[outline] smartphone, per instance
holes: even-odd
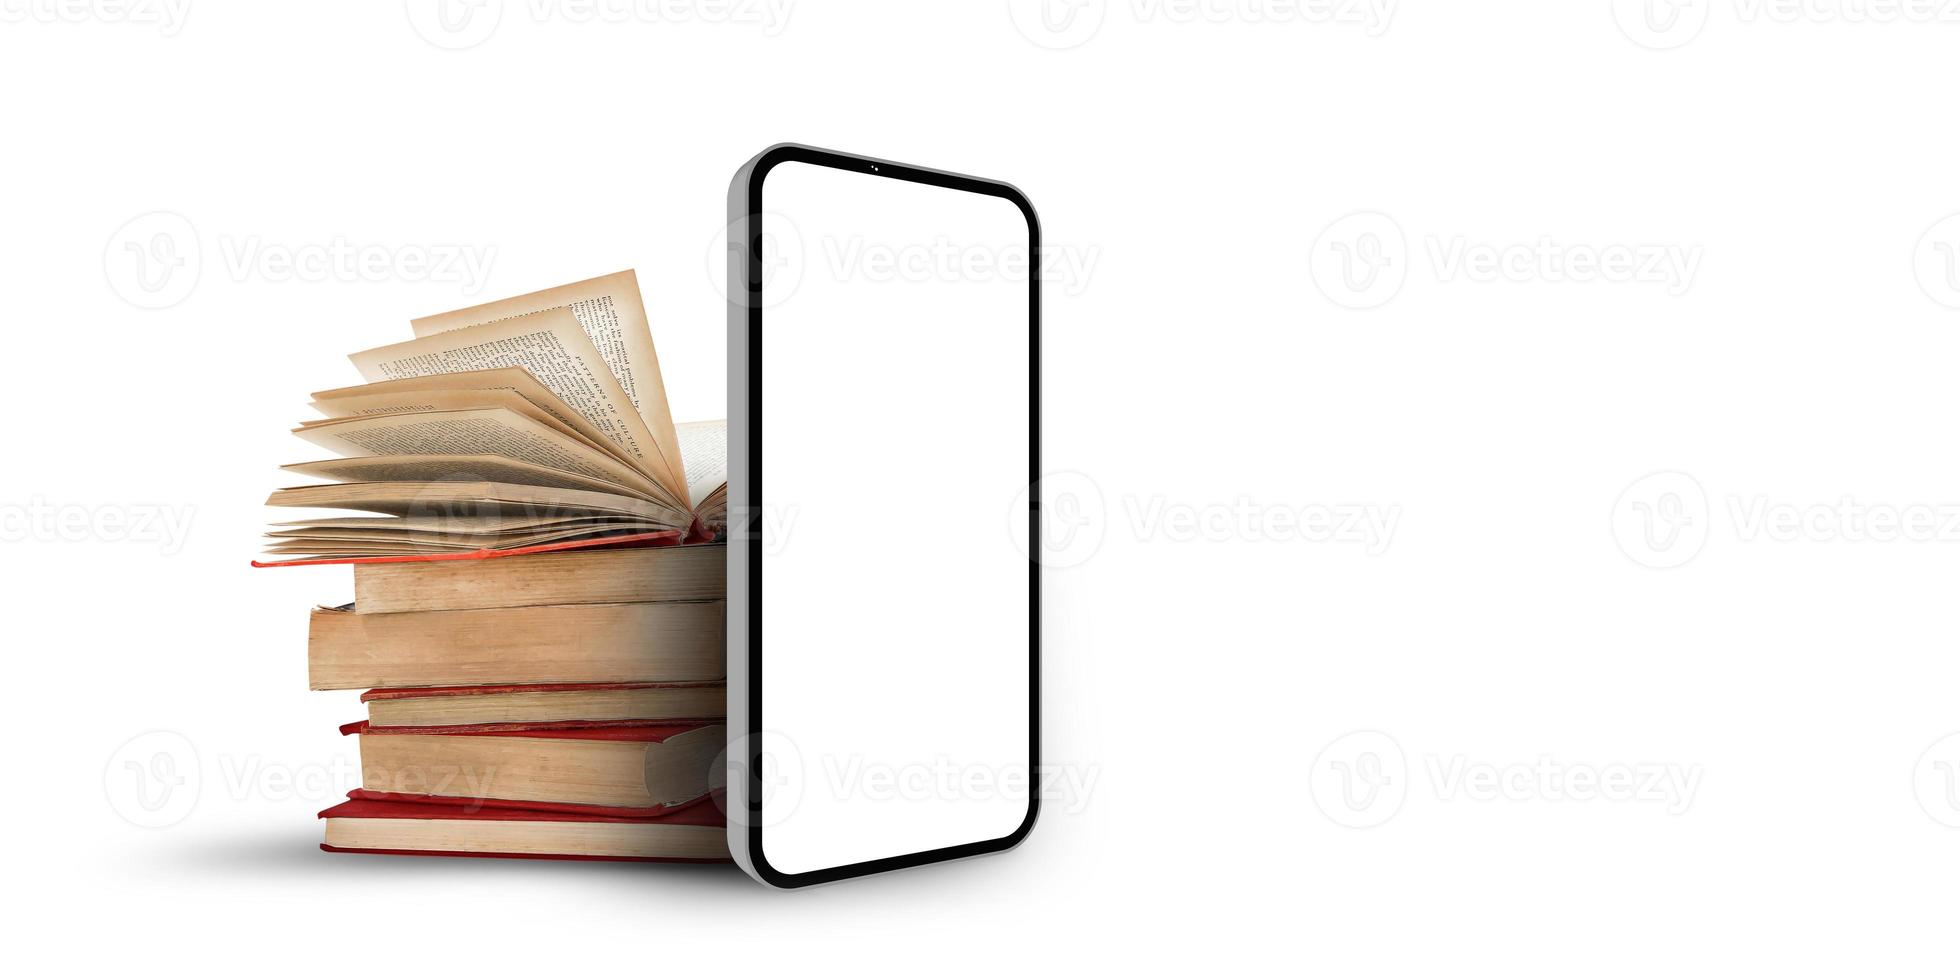
[[[769,147],[737,171],[729,195],[729,428],[731,529],[727,614],[729,686],[728,834],[735,861],[765,885],[792,888],[1007,850],[1028,837],[1037,816],[1040,743],[1040,231],[1029,199],[1008,183],[799,145]]]

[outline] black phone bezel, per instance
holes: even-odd
[[[746,213],[732,214],[731,229],[744,229],[744,240],[740,245],[741,284],[731,283],[730,300],[746,307],[748,499],[734,502],[745,507],[750,525],[761,511],[762,463],[762,351],[764,316],[761,242],[768,221],[764,191],[767,175],[781,163],[798,162],[1002,198],[1014,204],[1027,221],[1030,268],[1028,272],[1029,417],[1029,557],[1029,796],[1026,814],[1017,828],[1007,836],[804,872],[786,873],[771,866],[764,851],[764,827],[760,811],[763,790],[761,766],[753,758],[740,768],[747,778],[745,847],[750,869],[763,881],[778,888],[795,888],[1003,851],[1019,845],[1031,832],[1039,812],[1041,699],[1040,694],[1041,573],[1040,488],[1041,315],[1039,263],[1041,240],[1038,216],[1024,193],[1007,183],[796,144],[781,144],[765,150],[744,167],[747,187],[730,196],[736,203],[746,199]],[[758,746],[765,727],[762,706],[762,540],[753,525],[731,545],[747,549],[747,650],[729,652],[746,658],[747,731],[730,731],[734,744]]]

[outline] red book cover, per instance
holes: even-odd
[[[719,794],[714,797],[716,805],[692,806],[654,815],[604,815],[563,810],[528,810],[505,806],[476,806],[473,801],[453,801],[442,798],[421,798],[413,802],[379,798],[384,796],[357,790],[349,794],[350,799],[320,812],[318,818],[350,818],[357,819],[510,821],[530,823],[586,823],[710,827],[726,826],[724,804]],[[321,849],[329,852],[556,860],[586,860],[687,863],[727,863],[727,858],[634,857],[578,854],[556,854],[341,847],[322,842]]]
[[[338,731],[344,735],[371,734],[381,736],[396,734],[432,734],[464,737],[479,736],[648,742],[663,742],[671,737],[722,722],[670,722],[590,728],[529,726],[512,729],[497,725],[442,726],[442,730],[415,728],[390,728],[372,729],[366,720],[343,724]]]
[[[356,788],[348,792],[349,800],[419,804],[430,804],[471,809],[492,809],[579,815],[597,818],[637,818],[660,817],[699,807],[716,798],[717,794],[704,795],[691,801],[668,807],[637,808],[543,801],[524,801],[402,794]],[[708,807],[719,812],[719,806]]]

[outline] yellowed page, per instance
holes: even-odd
[[[486,403],[510,407],[534,418],[548,417],[597,447],[642,470],[639,463],[571,407],[556,397],[522,367],[460,372],[372,383],[313,393],[312,407],[332,417],[419,411],[454,410],[465,406],[458,400],[460,393],[506,393],[529,403],[530,409],[502,399]],[[437,395],[448,399],[438,403]]]
[[[616,515],[681,526],[686,518],[669,505],[618,494],[485,482],[391,482],[311,485],[276,489],[265,502],[269,506],[352,510],[417,518],[428,518],[449,515],[484,515],[499,519],[514,516],[544,517]]]
[[[347,483],[392,482],[482,481],[635,495],[635,490],[616,483],[495,455],[383,455],[306,462],[286,465],[282,469],[308,476]]]
[[[642,419],[676,476],[680,477],[682,465],[658,361],[635,271],[629,270],[410,321],[417,338],[561,307],[571,312]]]
[[[668,460],[569,309],[559,308],[431,335],[417,340],[354,354],[350,358],[365,379],[380,381],[507,367],[523,367],[552,393],[595,426],[608,439],[621,447],[678,500],[685,498],[678,458]]]
[[[352,418],[436,412],[451,412],[498,408],[506,409],[556,431],[576,442],[617,461],[644,476],[642,468],[616,445],[608,441],[594,442],[515,392],[504,390],[479,390],[475,391],[429,391],[418,394],[411,402],[396,394],[346,397],[314,401],[311,406],[326,413],[331,417],[301,422],[302,429]]]
[[[553,429],[504,408],[357,417],[296,429],[296,434],[333,452],[351,456],[494,455],[619,485],[656,500],[669,497],[665,490],[624,465]]]
[[[514,517],[471,515],[436,515],[417,517],[391,517],[362,515],[279,522],[271,526],[279,528],[360,529],[395,528],[442,533],[501,533],[507,531],[590,525],[600,527],[644,522],[636,518],[617,515],[565,516],[553,517]]]
[[[284,529],[268,532],[264,535],[279,545],[294,539],[360,541],[403,540],[413,543],[443,543],[504,540],[552,535],[594,534],[641,530],[660,530],[647,523],[612,522],[557,523],[485,533],[419,530],[409,526],[407,519],[398,519],[395,527],[356,527],[314,526]]]
[[[598,536],[603,532],[613,536],[655,529],[599,528],[595,529],[568,529],[519,535],[454,538],[385,535],[355,539],[321,536],[286,536],[267,542],[264,552],[274,554],[395,554],[450,553],[483,549],[505,550]]]
[[[681,454],[687,466],[689,507],[698,509],[709,496],[726,485],[728,467],[725,419],[679,424],[677,428]]]

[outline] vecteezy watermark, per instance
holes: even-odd
[[[1049,473],[1014,498],[1006,508],[1004,529],[1017,548],[1025,550],[1032,535],[1039,551],[1027,556],[1048,568],[1079,566],[1097,555],[1113,526],[1127,531],[1138,544],[1165,542],[1174,544],[1287,543],[1354,547],[1372,557],[1387,552],[1401,522],[1402,507],[1394,503],[1261,502],[1246,494],[1227,502],[1195,503],[1160,494],[1123,496],[1118,499],[1122,522],[1113,525],[1108,501],[1097,482],[1078,470]],[[1030,500],[1039,501],[1038,521],[1029,529]]]
[[[1460,753],[1446,758],[1431,754],[1424,761],[1438,801],[1584,803],[1593,801],[1656,804],[1672,817],[1684,814],[1692,804],[1705,773],[1701,765],[1673,763],[1610,763],[1599,765],[1561,761],[1543,754],[1531,762],[1487,762],[1470,760]]]
[[[1023,242],[995,245],[956,241],[946,235],[920,241],[886,241],[859,235],[805,234],[796,221],[779,211],[761,213],[758,232],[745,230],[740,223],[719,228],[707,244],[704,267],[710,283],[724,298],[750,301],[749,296],[727,297],[728,282],[744,268],[742,249],[755,249],[754,266],[760,296],[753,300],[766,310],[784,303],[810,276],[827,277],[834,282],[909,283],[1024,283],[1038,278],[1052,295],[1077,296],[1086,290],[1101,257],[1100,246],[1045,245],[1033,250]]]
[[[87,23],[126,24],[156,29],[162,37],[173,37],[183,28],[190,8],[190,0],[0,0],[0,24],[76,24]]]
[[[805,771],[802,756],[794,740],[774,730],[754,734],[744,733],[732,738],[710,766],[710,786],[725,785],[732,778],[750,786],[759,786],[759,796],[750,791],[747,810],[737,810],[728,806],[724,796],[715,796],[715,802],[733,825],[772,827],[784,822],[799,809],[805,788]],[[750,781],[751,773],[759,778]]]
[[[730,504],[724,538],[729,542],[752,542],[760,540],[765,557],[775,557],[784,554],[791,542],[798,519],[802,512],[801,506],[793,503],[781,504],[765,503],[757,508]]]
[[[1960,212],[1946,216],[1929,228],[1920,238],[1914,248],[1912,259],[1916,281],[1929,298],[1946,307],[1960,309]]]
[[[1960,542],[1960,504],[1863,502],[1847,494],[1834,501],[1791,502],[1773,500],[1766,494],[1728,496],[1726,512],[1738,540],[1744,544],[1765,540],[1777,543],[1949,543]]]
[[[1582,804],[1596,802],[1653,806],[1671,817],[1687,813],[1697,795],[1705,773],[1702,765],[1667,762],[1573,762],[1544,753],[1529,761],[1490,761],[1473,759],[1462,753],[1426,753],[1421,760],[1430,795],[1436,802]],[[1318,809],[1333,822],[1357,830],[1378,826],[1398,815],[1413,788],[1406,756],[1397,740],[1380,731],[1358,731],[1335,738],[1316,757],[1309,775],[1309,790]]]
[[[1074,814],[1085,809],[1100,775],[1099,765],[1045,764],[1035,770],[1023,763],[966,762],[942,755],[900,763],[867,759],[861,755],[824,753],[814,762],[788,734],[773,730],[734,738],[711,765],[711,781],[719,783],[723,774],[748,783],[750,799],[746,812],[726,810],[728,818],[739,826],[776,826],[793,816],[807,801],[938,802],[961,804],[1038,799],[1045,804],[1060,804],[1059,812]]]
[[[320,241],[291,242],[267,240],[263,235],[225,233],[214,235],[219,267],[233,281],[324,283],[430,282],[458,284],[465,295],[477,293],[487,282],[498,250],[495,245],[361,243],[338,233]],[[174,306],[190,296],[203,276],[207,243],[194,224],[178,213],[157,211],[135,217],[112,233],[104,252],[105,277],[117,295],[136,306],[150,310]]]
[[[1571,242],[1544,235],[1530,241],[1483,241],[1460,234],[1427,234],[1420,252],[1435,282],[1593,284],[1658,288],[1674,298],[1687,293],[1703,261],[1702,246],[1653,242],[1603,243]],[[1381,212],[1357,212],[1331,222],[1316,239],[1308,255],[1309,273],[1318,290],[1332,302],[1351,309],[1369,309],[1385,304],[1399,293],[1409,274],[1412,257],[1401,224]]]
[[[1656,51],[1682,47],[1699,36],[1713,13],[1720,9],[1742,26],[1766,24],[1781,25],[1844,23],[1849,24],[1960,24],[1960,0],[1725,0],[1611,0],[1613,19],[1623,34],[1636,43]]]
[[[405,0],[405,10],[408,21],[415,32],[431,45],[448,50],[465,50],[488,40],[497,30],[503,15],[503,0]]]
[[[752,301],[765,309],[777,306],[795,293],[805,271],[803,238],[794,221],[779,212],[761,212],[758,233],[749,233],[747,242],[743,240],[742,221],[724,226],[710,239],[705,254],[705,269],[710,285],[726,300],[748,304],[752,299],[746,294],[733,297],[728,295],[729,285],[743,267],[741,249],[757,249],[755,268],[757,282],[752,284],[761,294]]]
[[[1709,532],[1709,510],[1707,496],[1698,480],[1682,472],[1666,471],[1643,476],[1626,487],[1615,501],[1610,519],[1613,537],[1624,554],[1634,562],[1652,568],[1673,568],[1692,560],[1705,545]]]
[[[975,802],[1000,800],[1023,801],[1032,798],[1061,804],[1060,813],[1076,814],[1085,809],[1101,772],[1099,765],[1045,764],[1034,770],[1023,764],[963,763],[947,755],[900,765],[870,761],[853,756],[825,756],[823,785],[833,800],[907,801],[911,802],[942,801]]]
[[[1357,731],[1338,737],[1322,749],[1310,766],[1308,789],[1317,808],[1331,821],[1357,830],[1383,825],[1399,812],[1409,793],[1407,761],[1397,740],[1379,731]]]
[[[1912,774],[1914,795],[1919,805],[1929,818],[1945,827],[1960,829],[1960,732],[1953,732],[1939,739],[1922,752],[1914,766]]]
[[[104,252],[104,273],[113,290],[126,301],[144,309],[160,309],[175,305],[192,294],[201,276],[201,247],[197,231],[185,217],[171,212],[157,211],[131,218],[111,235]]]
[[[499,767],[456,764],[429,765],[369,766],[362,771],[362,786],[370,790],[411,795],[423,795],[472,799],[489,799],[498,797],[497,778],[500,772]]]
[[[558,22],[576,24],[651,24],[670,25],[690,23],[743,25],[755,28],[765,37],[777,37],[788,25],[793,0],[406,0],[406,13],[413,30],[432,45],[448,50],[463,50],[477,46],[495,34],[503,19],[506,5],[517,6],[535,23]]]
[[[1302,24],[1354,29],[1368,37],[1379,37],[1389,29],[1400,0],[1112,0],[1007,0],[1009,17],[1016,30],[1029,41],[1043,48],[1062,50],[1080,46],[1098,35],[1111,7],[1126,12],[1135,23],[1163,22],[1178,25],[1238,23],[1266,27]]]
[[[1611,10],[1614,21],[1625,36],[1636,43],[1654,50],[1667,50],[1686,44],[1698,36],[1707,22],[1711,0],[1611,0]]]
[[[497,250],[494,245],[428,244],[388,245],[359,243],[337,234],[323,242],[288,243],[267,241],[258,235],[219,236],[219,249],[226,273],[235,281],[298,282],[314,283],[335,282],[429,282],[458,284],[465,295],[479,291],[487,281]]]
[[[1084,291],[1100,257],[1100,247],[1047,246],[1031,251],[1027,246],[1014,244],[998,247],[956,243],[944,235],[928,242],[896,244],[870,241],[856,235],[843,237],[826,236],[820,246],[828,272],[836,281],[901,282],[971,282],[988,281],[1027,282],[1031,275],[1056,286],[1060,295],[1075,296]]]
[[[1426,250],[1437,279],[1447,283],[1460,278],[1479,283],[1512,282],[1643,284],[1662,286],[1669,296],[1680,296],[1688,290],[1701,264],[1703,249],[1698,245],[1658,243],[1607,244],[1569,243],[1542,236],[1531,243],[1473,242],[1461,235],[1446,237],[1431,235],[1426,240]]]
[[[1685,473],[1670,471],[1647,475],[1629,485],[1615,502],[1612,517],[1613,536],[1623,553],[1638,564],[1653,568],[1673,568],[1692,560],[1719,526],[1737,543],[1820,544],[1960,543],[1960,503],[1867,501],[1846,493],[1833,500],[1782,501],[1766,493],[1732,493],[1722,496],[1720,509],[1713,508],[1699,480]]]
[[[113,752],[102,770],[105,798],[114,810],[132,825],[156,830],[181,822],[196,808],[202,789],[202,770],[196,747],[182,734],[165,731],[152,731],[132,737]]]
[[[1399,292],[1408,274],[1408,253],[1406,240],[1399,224],[1380,212],[1357,212],[1330,223],[1316,239],[1309,254],[1309,273],[1318,290],[1332,302],[1353,309],[1370,309],[1388,302]]]
[[[175,555],[185,546],[195,515],[194,505],[55,503],[37,495],[22,503],[0,503],[0,543],[14,544],[30,542],[72,544],[95,542],[116,545],[154,545],[163,556]]]
[[[1262,504],[1245,495],[1232,502],[1203,505],[1168,500],[1160,495],[1124,498],[1130,527],[1138,541],[1163,540],[1174,542],[1288,542],[1356,545],[1370,556],[1383,554],[1391,543],[1402,515],[1401,505],[1365,503]]]
[[[1100,549],[1107,531],[1105,502],[1099,485],[1087,475],[1074,471],[1062,471],[1045,475],[1016,496],[1007,509],[1005,529],[1016,548],[1026,549],[1031,535],[1038,535],[1038,552],[1027,557],[1049,568],[1065,568],[1080,565],[1093,557]],[[1029,527],[1031,501],[1038,501],[1040,508],[1036,525]]]
[[[253,753],[204,753],[189,737],[174,731],[151,731],[129,738],[110,754],[102,773],[105,798],[116,814],[135,826],[156,830],[172,826],[188,818],[214,789],[235,803],[248,800],[325,802],[343,797],[347,790],[362,783],[358,759],[343,755],[322,763],[288,764]]]

